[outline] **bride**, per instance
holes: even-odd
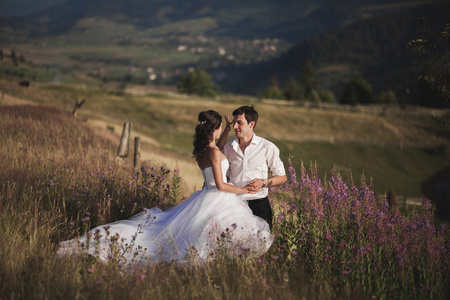
[[[216,257],[219,252],[229,255],[247,255],[255,258],[267,252],[274,240],[266,221],[253,215],[251,210],[243,199],[242,194],[255,192],[251,186],[239,187],[226,183],[226,172],[229,166],[229,162],[216,144],[216,140],[220,137],[222,130],[222,116],[215,111],[210,110],[200,112],[195,130],[193,154],[205,180],[203,190],[195,192],[183,202],[165,211],[155,208],[145,210],[129,219],[96,227],[80,238],[61,242],[58,251],[58,256],[84,253],[98,257],[102,262],[107,262],[111,259],[117,259],[127,268],[142,267],[154,262],[168,262],[172,261],[189,263],[195,261],[202,262]]]

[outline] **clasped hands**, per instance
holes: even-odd
[[[261,179],[253,179],[250,183],[243,187],[246,189],[249,194],[254,194],[258,193],[263,186],[265,186],[264,183],[265,182]],[[224,115],[226,122],[225,130],[229,131],[230,129],[231,131],[231,125],[234,124],[234,121],[230,119],[228,115]]]
[[[255,194],[259,192],[264,185],[264,183],[262,179],[253,179],[251,182],[244,187],[248,192],[250,194]]]

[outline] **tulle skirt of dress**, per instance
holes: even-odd
[[[80,238],[61,242],[58,251],[58,255],[68,255],[84,253],[98,257],[102,261],[107,262],[111,259],[116,258],[126,267],[143,267],[154,262],[173,261],[190,263],[194,261],[199,262],[213,259],[219,251],[225,251],[229,255],[245,255],[256,257],[261,255],[268,251],[273,241],[273,236],[270,232],[268,223],[262,219],[253,215],[251,210],[241,196],[231,193],[222,192],[215,189],[204,189],[194,193],[185,201],[165,211],[155,208],[150,209],[136,215],[129,219],[96,227]]]

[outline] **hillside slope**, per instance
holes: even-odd
[[[154,1],[137,1],[109,0],[81,1],[70,0],[30,15],[31,19],[38,20],[41,25],[45,26],[47,34],[60,34],[65,33],[79,21],[83,18],[97,17],[110,19],[119,18],[121,22],[137,26],[144,29],[182,21],[206,18],[214,18],[218,26],[203,33],[208,36],[226,36],[238,39],[271,38],[280,38],[295,42],[332,28],[336,28],[371,15],[380,14],[401,9],[424,1],[369,1],[341,0],[337,1],[323,0],[318,1],[306,0],[289,0],[275,1],[271,0],[249,1],[212,1],[194,0],[190,1],[176,0]]]
[[[348,181],[352,176],[356,182],[363,172],[367,178],[373,178],[376,192],[382,193],[395,189],[399,194],[411,197],[420,197],[419,183],[441,168],[449,164],[448,152],[450,141],[445,133],[439,131],[430,115],[433,110],[418,110],[413,116],[392,114],[384,115],[372,115],[348,112],[330,111],[309,108],[262,103],[254,99],[223,98],[220,102],[214,99],[191,97],[174,94],[164,94],[149,90],[147,94],[136,95],[108,90],[102,90],[63,86],[21,88],[15,84],[0,80],[0,88],[5,94],[5,99],[11,97],[28,100],[36,103],[53,105],[67,111],[72,111],[76,99],[87,99],[78,115],[102,130],[113,129],[116,135],[120,135],[124,121],[132,121],[132,136],[141,136],[144,152],[148,153],[144,157],[156,162],[163,162],[171,168],[178,166],[182,171],[182,178],[187,181],[186,190],[190,191],[201,186],[201,176],[191,156],[193,131],[199,111],[213,108],[222,114],[230,114],[237,106],[253,103],[261,116],[255,132],[261,136],[270,139],[280,148],[282,159],[287,167],[289,156],[292,155],[294,164],[298,169],[303,162],[307,168],[310,162],[317,162],[322,177],[329,172],[332,166],[336,167]]]

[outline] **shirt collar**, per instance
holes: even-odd
[[[251,143],[251,144],[256,145],[260,143],[261,138],[254,133],[253,132],[253,137]]]
[[[253,131],[253,136],[250,144],[252,145],[256,145],[260,143],[261,139],[259,136],[257,136]],[[232,145],[234,149],[238,149],[239,147],[239,138],[235,137],[233,141],[232,140]]]

